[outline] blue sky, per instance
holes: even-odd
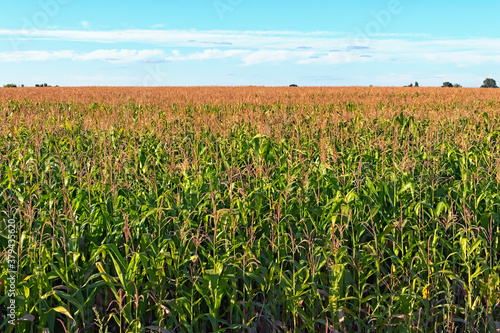
[[[363,85],[402,86],[418,81],[421,86],[438,86],[447,81],[473,87],[480,86],[484,78],[491,77],[500,80],[500,29],[496,26],[500,5],[498,0],[469,1],[387,0],[316,1],[276,0],[153,0],[144,2],[125,0],[24,0],[4,2],[0,5],[0,84],[13,83],[31,86],[40,83],[65,86],[94,85],[141,86],[180,85],[258,85],[279,86],[292,84],[315,86],[340,86]]]

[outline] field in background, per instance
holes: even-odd
[[[28,88],[0,89],[0,244],[7,249],[7,221],[12,218],[17,224],[17,248],[16,317],[25,319],[17,324],[18,332],[59,331],[75,331],[144,332],[244,332],[495,332],[500,326],[500,195],[500,89],[394,88],[266,88],[262,87],[96,88]],[[7,312],[9,299],[4,291],[1,300],[1,331],[9,331]],[[7,250],[3,250],[1,283],[4,290],[8,288]]]

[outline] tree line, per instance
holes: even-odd
[[[495,80],[491,78],[488,78],[484,80],[482,86],[481,84],[481,88],[498,88],[498,87]],[[461,85],[457,83],[452,83],[447,81],[443,83],[441,87],[450,88],[459,88],[463,87]],[[419,87],[418,81],[414,83],[416,84],[411,84],[403,87]]]
[[[10,84],[6,84],[2,87],[7,88],[14,88],[18,87],[17,85],[13,83],[8,83]],[[35,84],[35,87],[51,87],[51,85],[46,84],[48,83],[43,83],[41,84]],[[24,87],[24,84],[21,84],[20,87]],[[58,87],[57,84],[56,87]]]

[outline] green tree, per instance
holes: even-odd
[[[460,84],[456,83],[452,86],[456,88],[461,88],[462,86]]]
[[[495,80],[491,78],[488,78],[483,81],[483,86],[482,84],[481,88],[498,88]]]
[[[12,83],[4,85],[5,88],[13,88],[17,87],[17,85]]]
[[[442,86],[443,87],[453,87],[453,84],[450,82],[444,82]]]
[[[419,87],[419,85],[417,81],[416,81],[414,85],[414,87]]]

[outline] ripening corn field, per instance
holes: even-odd
[[[287,88],[237,87],[173,88],[24,88],[0,90],[0,211],[2,258],[1,331],[34,332],[207,332],[500,332],[500,89],[382,88]],[[15,222],[15,284],[15,327],[10,324],[9,221]]]

